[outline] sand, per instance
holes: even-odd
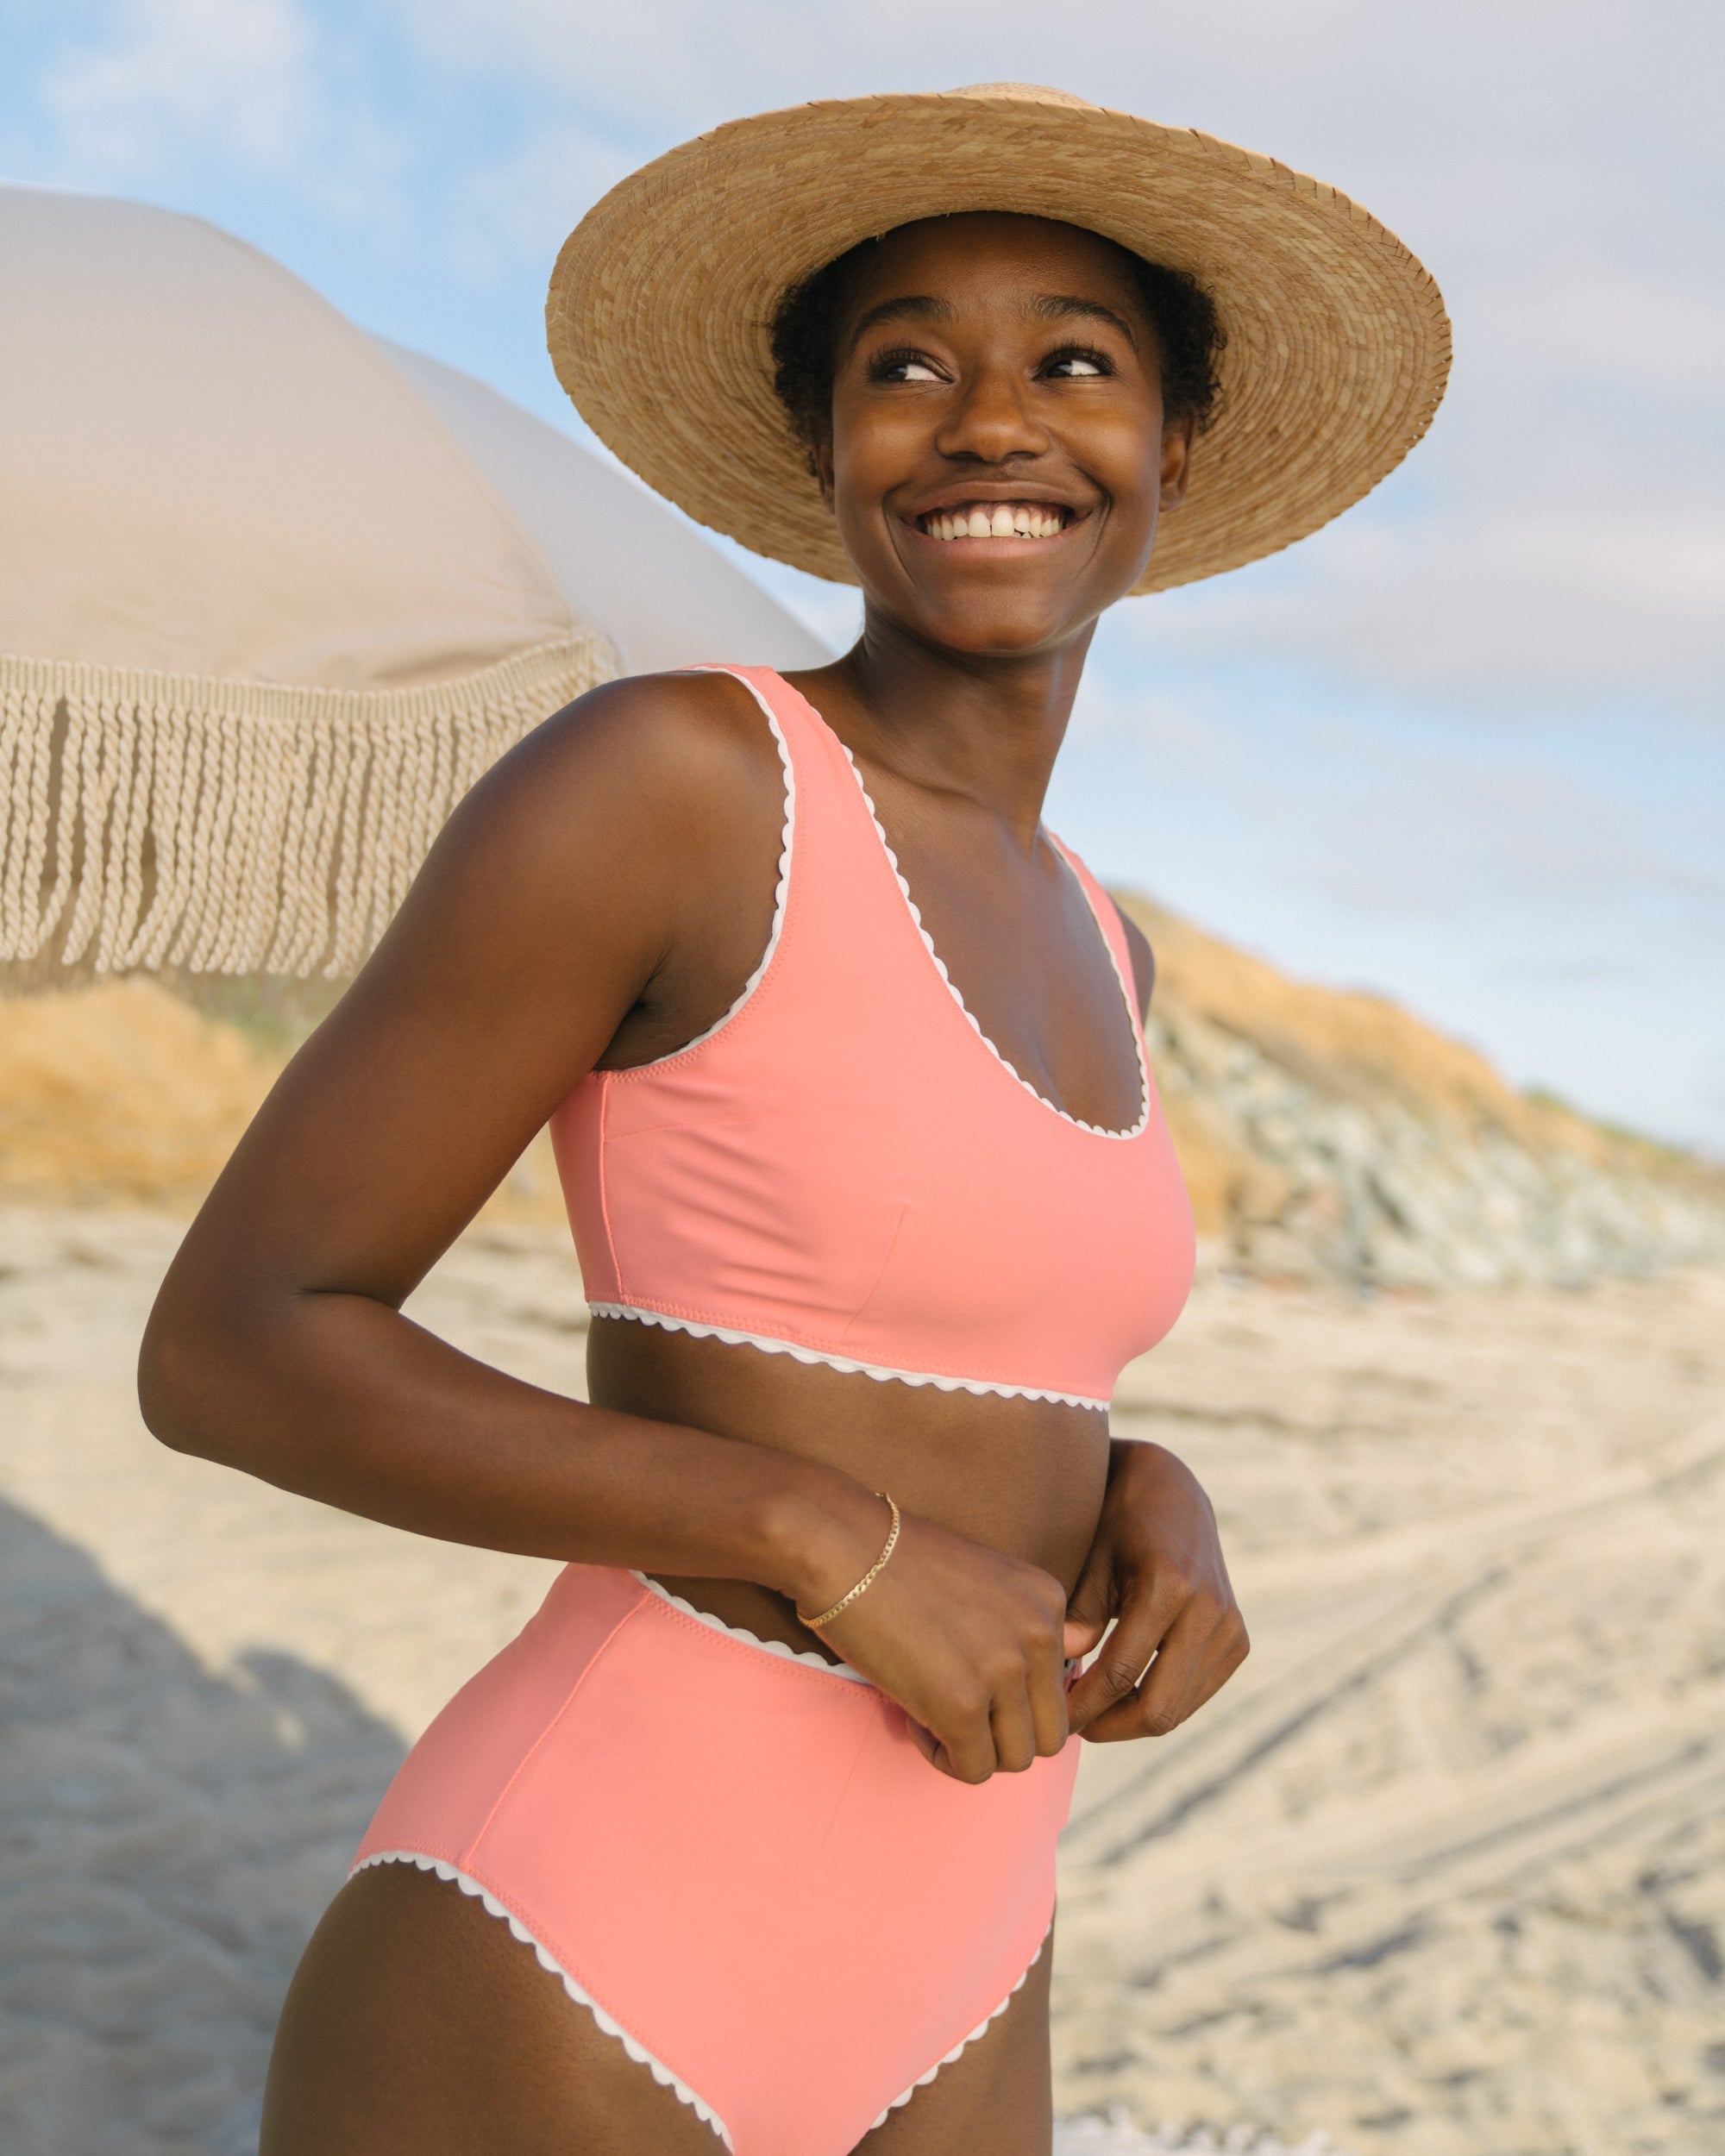
[[[1126,1377],[1119,1426],[1174,1444],[1214,1492],[1257,1647],[1239,1680],[1188,1729],[1157,1745],[1088,1749],[1064,1857],[1057,1975],[1057,2071],[1070,2153],[1333,2144],[1354,2156],[1720,2156],[1725,2113],[1725,1275],[1402,1301],[1231,1282],[1208,1271],[1173,1339]],[[179,1225],[154,1213],[16,1207],[0,1219],[0,2143],[13,2156],[235,2156],[254,2144],[256,2096],[274,2012],[296,1954],[405,1745],[454,1686],[518,1626],[550,1575],[544,1564],[444,1547],[334,1514],[150,1444],[130,1395],[134,1341]],[[582,1349],[575,1266],[555,1231],[492,1227],[462,1242],[414,1302],[422,1321],[537,1382],[578,1389]]]

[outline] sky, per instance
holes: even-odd
[[[580,433],[543,348],[544,285],[564,234],[609,185],[644,160],[728,117],[819,97],[1030,79],[1262,149],[1364,201],[1436,274],[1456,326],[1452,386],[1427,441],[1365,504],[1283,555],[1205,585],[1120,605],[1103,621],[1048,813],[1094,866],[1308,978],[1383,991],[1484,1050],[1509,1075],[1609,1118],[1725,1156],[1725,12],[1701,0],[1091,0],[1080,10],[1019,0],[887,0],[846,9],[811,0],[637,0],[606,8],[532,0],[0,0],[0,178],[122,195],[199,213],[275,255],[362,325],[474,373],[550,422]],[[837,647],[856,626],[855,594],[736,555]]]

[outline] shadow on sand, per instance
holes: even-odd
[[[254,1652],[227,1675],[210,1676],[167,1626],[111,1585],[89,1557],[24,1512],[0,1501],[0,2147],[22,2156],[242,2156],[256,2147],[258,2100],[277,2011],[295,1962],[405,1748],[397,1734],[329,1676],[290,1656]]]

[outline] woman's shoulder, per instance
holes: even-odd
[[[447,888],[489,913],[542,923],[542,933],[605,919],[644,923],[650,936],[665,934],[698,898],[749,872],[756,854],[776,861],[785,801],[783,768],[759,709],[741,683],[717,673],[634,676],[600,686],[549,717],[495,761],[463,798],[434,845],[420,883],[430,892]]]
[[[743,685],[725,673],[693,671],[630,676],[597,686],[549,717],[502,755],[478,781],[452,819],[456,824],[530,826],[545,822],[568,830],[601,818],[652,818],[666,829],[688,816],[706,824],[782,788],[778,752],[758,705]]]
[[[758,702],[745,684],[729,672],[716,667],[627,676],[597,686],[551,716],[520,745],[539,744],[540,753],[549,764],[613,762],[671,780],[698,774],[712,777],[740,756],[745,763],[777,759]]]

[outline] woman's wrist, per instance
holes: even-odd
[[[762,1583],[788,1597],[800,1609],[825,1610],[845,1594],[876,1560],[891,1524],[889,1507],[877,1494],[846,1473],[813,1463],[800,1463],[803,1471],[787,1480],[768,1501],[762,1535],[773,1576],[762,1576]]]

